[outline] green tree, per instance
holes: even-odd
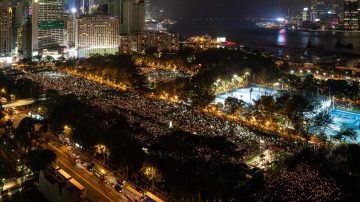
[[[30,147],[31,149],[32,144],[32,140],[36,139],[35,126],[35,122],[32,118],[26,117],[23,119],[22,119],[17,128],[15,134],[15,138],[22,148],[26,151],[28,151]]]
[[[237,150],[235,145],[231,142],[227,141],[225,137],[207,137],[194,135],[183,131],[174,131],[169,135],[161,136],[154,145],[150,149],[153,158],[156,164],[165,180],[166,186],[175,197],[182,201],[189,201],[192,199],[199,201],[237,201],[242,199],[247,193],[243,189],[246,183],[245,176],[247,172],[247,166],[241,163],[231,163],[231,159],[241,159],[243,153]]]
[[[45,169],[55,162],[56,158],[57,158],[55,153],[51,150],[33,150],[26,154],[25,159],[26,163],[33,172],[38,173],[40,170]]]
[[[245,105],[245,102],[236,98],[232,97],[227,97],[225,101],[225,108],[228,112],[230,114],[233,116],[233,121],[234,119],[234,117],[236,114],[237,113],[243,109]]]
[[[341,131],[337,133],[334,137],[334,138],[339,140],[341,141],[345,141],[346,138],[349,138],[351,140],[356,141],[358,134],[353,128],[350,128],[345,126],[343,127],[342,127]]]
[[[124,168],[125,172],[124,174],[131,179],[137,180],[137,175],[140,171],[144,162],[146,156],[140,144],[133,138],[133,134],[138,134],[145,133],[139,127],[135,126],[130,126],[124,117],[118,116],[117,118],[118,122],[114,125],[106,132],[108,136],[106,140],[106,144],[110,152],[110,161],[111,165],[121,168]]]
[[[46,56],[43,60],[44,63],[47,64],[52,63],[56,60],[51,56]]]
[[[213,91],[209,89],[206,89],[195,87],[194,90],[190,96],[190,98],[192,102],[192,106],[195,108],[205,108],[214,100],[215,96]]]
[[[320,135],[325,133],[325,131],[329,125],[333,123],[333,119],[329,111],[323,111],[319,113],[315,116],[315,117],[311,119],[311,131],[312,131],[316,134]]]
[[[306,115],[312,114],[314,107],[307,98],[301,95],[295,95],[297,94],[293,95],[290,96],[286,95],[285,95],[277,99],[277,101],[279,104],[280,108],[279,113],[286,117],[286,127],[289,127],[289,125],[292,125],[295,132],[300,135],[304,137],[307,141],[310,137],[308,132],[309,126],[309,119],[308,121],[309,116]]]
[[[277,108],[276,106],[276,102],[273,96],[261,96],[261,98],[255,102],[254,109],[258,115],[257,119],[258,118],[264,122],[269,122],[270,124],[268,125],[273,126],[274,120],[273,121],[274,114]]]

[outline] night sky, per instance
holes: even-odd
[[[296,11],[300,11],[304,6],[308,4],[309,0],[152,0],[153,4],[159,7],[164,8],[166,14],[172,17],[178,18],[178,17],[190,19],[196,17],[265,17],[273,17],[278,15],[281,13],[287,13],[288,8],[293,9]]]

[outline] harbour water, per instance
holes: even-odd
[[[188,23],[180,22],[175,26],[175,30],[185,36],[200,35],[207,34],[213,36],[225,36],[230,40],[240,43],[251,48],[265,48],[267,45],[269,49],[280,48],[305,48],[310,38],[312,39],[312,44],[317,47],[321,47],[327,51],[331,51],[335,53],[351,54],[360,55],[360,32],[323,31],[309,32],[298,30],[287,30],[283,29],[281,30],[261,29],[255,26],[254,22],[243,20],[219,20],[221,21],[205,22],[196,22]],[[338,49],[336,45],[339,39],[343,45],[353,44],[353,48],[342,47]]]

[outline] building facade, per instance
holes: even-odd
[[[119,21],[117,17],[109,15],[97,15],[91,14],[93,15],[80,15],[77,20],[78,31],[77,32],[77,43],[76,47],[79,51],[79,56],[83,57],[88,55],[92,53],[92,51],[98,50],[111,51],[107,53],[113,53],[112,50],[117,50],[119,43],[119,36],[118,32],[119,28]],[[84,54],[80,54],[81,51]]]
[[[139,32],[144,31],[145,27],[145,16],[146,12],[145,9],[145,4],[143,0],[139,0],[133,4],[133,31],[132,29],[130,33]]]
[[[64,202],[77,202],[82,200],[86,195],[86,191],[85,187],[75,180],[67,173],[61,169],[52,167],[44,171],[40,171],[39,178],[39,190],[44,197],[49,201]]]
[[[358,0],[344,0],[344,28],[347,30],[359,30],[359,5]]]
[[[147,50],[151,48],[156,48],[158,52],[169,51],[179,51],[179,34],[174,32],[166,32],[148,31],[144,31],[131,35],[122,35],[120,38],[120,48],[119,52],[124,53],[136,52],[139,53],[146,53]]]
[[[191,48],[198,51],[202,51],[210,49],[215,49],[219,47],[220,46],[220,42],[217,39],[217,38],[206,35],[204,36],[197,36],[189,37],[186,41],[185,43],[185,47]]]
[[[121,34],[134,34],[135,32],[139,32],[144,30],[145,28],[145,4],[143,0],[109,0],[108,4],[109,10],[109,14],[115,16],[119,19],[119,25],[120,23],[119,32]]]
[[[32,46],[33,52],[40,51],[44,49],[49,49],[54,50],[64,45],[65,41],[64,17],[64,0],[32,0],[32,42]]]
[[[7,55],[11,53],[13,47],[12,46],[12,40],[13,34],[12,36],[13,26],[13,11],[9,2],[5,0],[5,1],[0,2],[0,55],[6,54]]]
[[[66,46],[70,48],[74,48],[76,46],[77,42],[77,30],[78,32],[77,18],[76,14],[68,14],[65,18],[65,28],[66,32],[65,37],[65,42]]]

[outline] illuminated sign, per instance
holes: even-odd
[[[60,20],[56,20],[58,21],[40,21],[38,27],[38,28],[42,30],[57,29],[63,29],[64,27],[64,21]]]

